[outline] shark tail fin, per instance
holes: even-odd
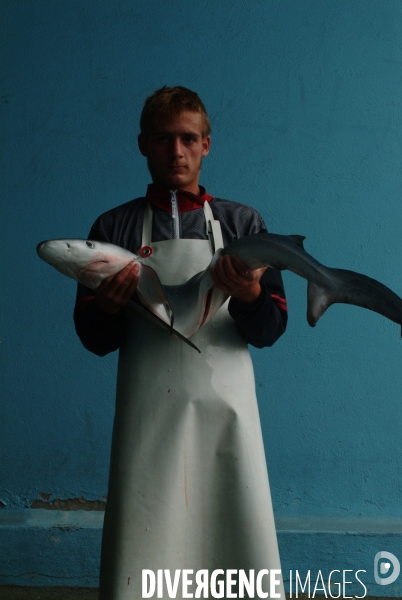
[[[331,296],[329,290],[326,289],[318,285],[311,281],[308,281],[307,295],[308,299],[307,310],[307,320],[310,326],[314,327],[319,318],[323,315],[327,308],[333,304],[335,300]]]
[[[338,303],[350,304],[368,309],[384,316],[392,321],[402,325],[402,299],[389,288],[378,281],[361,274],[352,271],[337,269],[328,269],[328,286],[324,288],[310,281],[308,285],[308,302],[307,317],[309,324],[313,326],[331,304]]]

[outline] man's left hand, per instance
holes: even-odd
[[[219,259],[214,267],[211,267],[211,274],[216,287],[220,289],[229,295],[235,297],[240,303],[252,303],[257,300],[261,292],[260,279],[266,267],[253,270],[248,267],[242,260],[235,256],[225,255]]]

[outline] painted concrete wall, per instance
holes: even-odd
[[[1,2],[2,212],[2,417],[0,423],[0,500],[4,510],[29,507],[38,500],[71,499],[101,500],[106,493],[114,397],[116,357],[96,358],[82,348],[71,323],[76,286],[36,258],[35,247],[40,240],[59,237],[85,237],[94,219],[105,210],[143,194],[150,177],[136,147],[139,115],[145,97],[162,85],[183,85],[197,90],[207,106],[213,126],[212,150],[205,162],[201,181],[210,193],[256,206],[271,232],[306,235],[305,248],[325,264],[360,271],[378,279],[402,295],[401,267],[402,45],[402,4],[397,0],[331,0],[179,1],[38,1]],[[378,315],[350,306],[332,306],[313,331],[306,323],[306,282],[285,272],[290,317],[287,333],[272,349],[252,351],[275,514],[279,517],[401,517],[402,350],[399,327]]]

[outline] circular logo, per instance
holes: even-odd
[[[388,585],[394,582],[398,577],[400,573],[400,563],[396,556],[389,552],[385,551],[381,551],[375,555],[374,564],[374,577],[377,584],[382,585]],[[392,564],[393,570],[388,577],[382,577],[389,572]],[[387,559],[387,562],[382,561],[382,559]]]

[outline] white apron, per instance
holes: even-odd
[[[139,600],[142,596],[142,570],[169,569],[173,581],[176,569],[192,569],[194,582],[196,570],[209,569],[209,577],[215,569],[255,570],[255,574],[264,569],[281,569],[255,389],[253,367],[246,343],[239,333],[225,303],[208,323],[191,338],[201,354],[146,319],[130,313],[128,330],[120,350],[108,496],[103,533],[100,586],[100,600]],[[142,245],[153,249],[146,263],[153,267],[164,285],[181,284],[207,267],[215,250],[223,244],[218,220],[212,223],[215,249],[211,240],[178,239],[151,243],[152,213],[149,207],[144,220]],[[206,222],[213,221],[212,210],[205,202]],[[281,575],[281,584],[274,589],[285,600]],[[262,580],[263,590],[270,592],[266,575]],[[176,598],[182,599],[182,578]],[[163,598],[169,597],[164,584]],[[195,593],[196,585],[188,589]]]

